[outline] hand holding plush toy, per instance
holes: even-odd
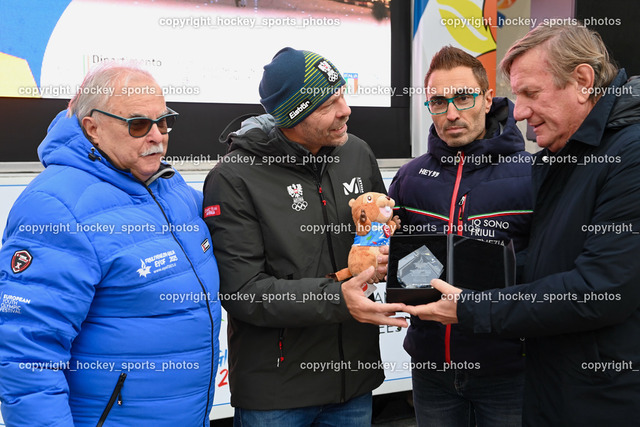
[[[342,281],[357,275],[371,266],[378,267],[377,259],[380,254],[380,246],[388,246],[390,237],[399,225],[399,220],[397,216],[393,217],[394,200],[382,193],[369,192],[361,195],[356,199],[351,199],[348,204],[352,209],[352,214],[356,229],[356,235],[348,259],[348,267],[335,273],[336,280]],[[377,280],[385,279],[377,273]]]

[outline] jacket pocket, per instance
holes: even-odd
[[[101,415],[96,427],[102,427],[112,408],[117,399],[118,405],[122,405],[123,402],[121,392],[125,380],[127,376],[127,374],[123,372],[120,375],[113,391],[106,406]]]

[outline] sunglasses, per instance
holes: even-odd
[[[113,118],[123,121],[127,123],[130,136],[137,138],[143,137],[149,133],[153,125],[156,124],[161,134],[166,134],[171,131],[179,113],[167,107],[167,113],[154,120],[146,117],[140,117],[126,118],[119,116],[97,109],[92,109],[89,115],[91,116],[95,111]]]

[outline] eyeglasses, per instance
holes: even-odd
[[[475,106],[475,98],[484,92],[479,93],[459,94],[451,98],[441,97],[443,96],[434,97],[424,103],[432,115],[437,115],[446,113],[448,109],[449,103],[452,103],[458,111],[470,109]]]
[[[93,115],[93,112],[97,112],[119,120],[121,120],[127,123],[130,136],[137,138],[143,137],[148,134],[154,124],[156,124],[161,134],[166,134],[171,131],[179,113],[169,108],[167,108],[168,113],[161,116],[155,120],[145,117],[124,118],[98,109],[92,109],[89,115]]]

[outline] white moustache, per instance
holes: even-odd
[[[154,145],[148,150],[142,153],[141,156],[147,156],[162,153],[164,152],[164,148],[162,143],[161,143],[157,145]]]

